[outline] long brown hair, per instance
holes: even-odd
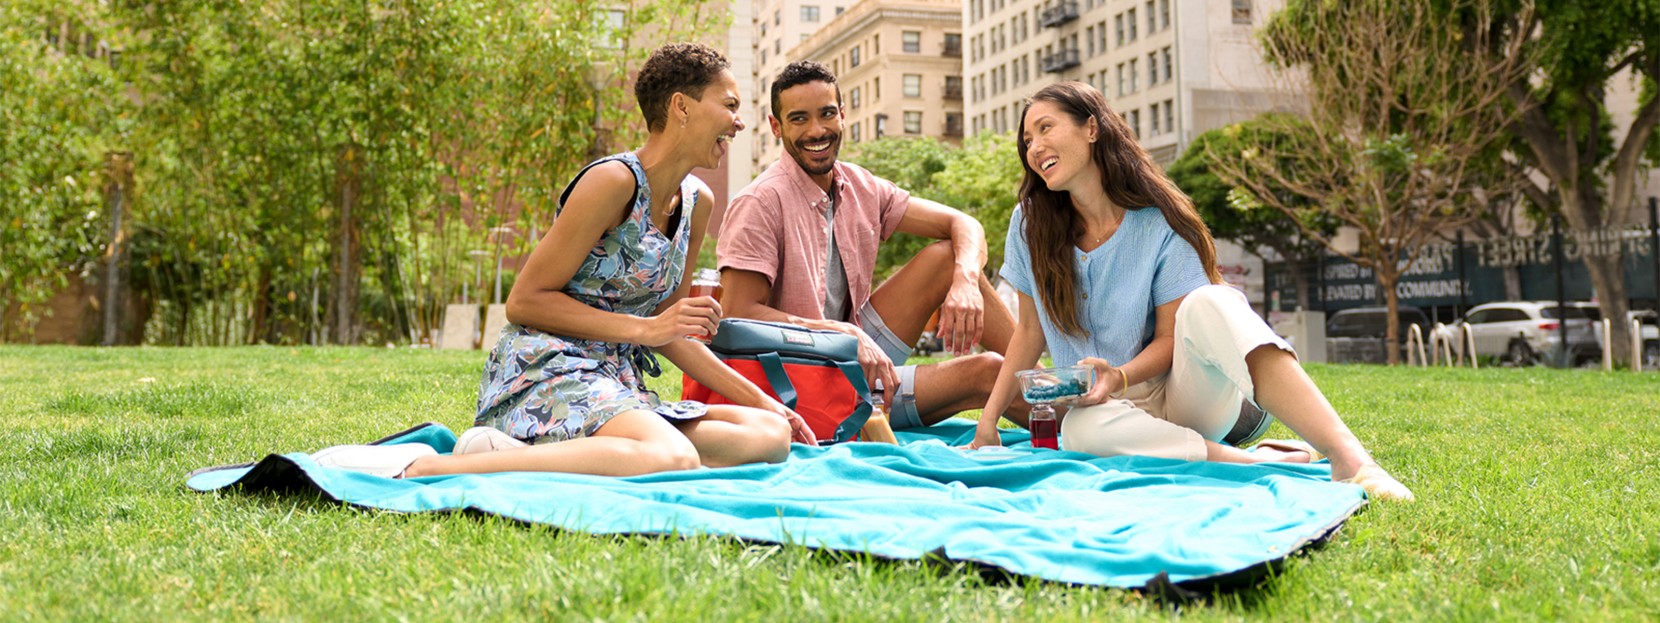
[[[1103,189],[1111,202],[1126,209],[1142,209],[1155,205],[1171,228],[1195,249],[1211,283],[1221,283],[1213,239],[1189,198],[1178,189],[1139,144],[1130,128],[1109,106],[1104,96],[1090,85],[1074,81],[1054,84],[1041,89],[1022,109],[1017,130],[1018,153],[1024,172],[1019,195],[1025,222],[1025,240],[1030,251],[1036,286],[1046,312],[1064,333],[1075,335],[1084,332],[1079,320],[1075,261],[1071,250],[1086,228],[1067,192],[1051,190],[1026,160],[1029,146],[1024,131],[1027,112],[1037,101],[1048,101],[1060,107],[1074,122],[1084,126],[1093,117],[1100,131],[1092,149],[1092,160],[1100,169]]]

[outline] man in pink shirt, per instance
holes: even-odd
[[[844,121],[836,78],[827,68],[808,60],[787,65],[771,88],[772,113],[768,118],[773,134],[782,140],[786,154],[732,199],[722,226],[717,251],[723,289],[722,306],[727,316],[782,322],[846,333],[859,339],[859,360],[872,387],[882,388],[894,429],[930,425],[963,410],[984,407],[1013,331],[1014,320],[982,273],[987,258],[983,227],[968,214],[915,196],[855,165],[837,161]],[[937,239],[874,291],[872,281],[878,245],[897,231]],[[977,343],[991,351],[919,367],[902,365],[929,319],[938,310],[940,340],[953,354],[967,354]]]

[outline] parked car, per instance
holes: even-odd
[[[1487,303],[1471,308],[1464,318],[1452,326],[1455,350],[1461,354],[1465,347],[1461,329],[1467,326],[1474,337],[1476,355],[1498,357],[1514,365],[1531,365],[1560,350],[1560,330],[1565,323],[1567,331],[1567,353],[1572,364],[1600,358],[1600,346],[1592,322],[1579,307],[1567,306],[1565,317],[1561,316],[1558,303],[1551,301],[1515,301]]]
[[[1326,328],[1328,359],[1335,363],[1365,362],[1370,363],[1383,363],[1387,361],[1387,350],[1383,347],[1386,336],[1388,312],[1386,306],[1345,309],[1335,312],[1328,318]],[[1406,345],[1411,325],[1418,325],[1427,343],[1430,338],[1431,323],[1422,309],[1401,304],[1397,310],[1401,362],[1406,360]]]
[[[1643,345],[1643,367],[1652,369],[1660,366],[1660,325],[1655,310],[1629,310],[1627,316],[1628,322],[1632,319],[1641,320],[1641,341]],[[1577,307],[1594,323],[1600,323],[1602,316],[1600,305],[1594,302],[1577,301],[1567,303],[1571,306]],[[1603,336],[1599,326],[1593,326],[1600,349]]]

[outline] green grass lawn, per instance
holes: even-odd
[[[1147,618],[1331,620],[1657,619],[1660,608],[1660,375],[1541,369],[1433,370],[1360,366],[1313,366],[1311,372],[1362,439],[1421,498],[1417,504],[1374,504],[1351,520],[1328,546],[1287,564],[1282,575],[1263,586],[1178,610],[1132,592],[984,579],[973,571],[920,563],[893,563],[707,538],[685,540],[593,537],[475,517],[362,512],[316,500],[190,493],[181,486],[186,473],[199,467],[254,460],[266,453],[372,440],[428,419],[461,430],[471,422],[484,354],[400,349],[108,349],[0,347],[0,620],[457,619],[780,621],[853,620],[1110,620]],[[657,381],[677,392],[677,372]]]

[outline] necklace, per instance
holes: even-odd
[[[1085,237],[1093,245],[1100,245],[1108,238],[1115,233],[1122,221],[1124,215],[1120,213],[1119,218],[1109,226],[1106,232],[1097,237],[1091,238]],[[1086,227],[1086,235],[1087,233],[1087,225]]]

